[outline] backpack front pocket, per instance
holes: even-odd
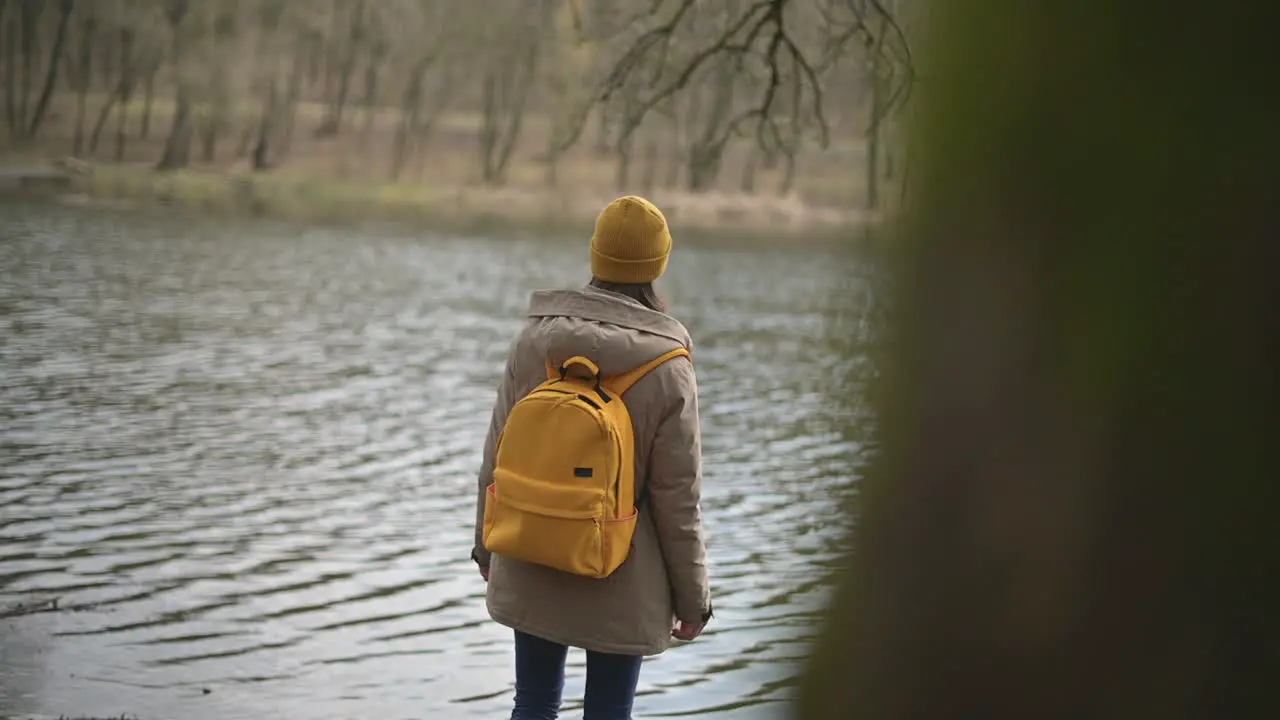
[[[598,578],[606,576],[608,563],[605,555],[605,543],[601,520],[604,506],[604,496],[600,489],[540,483],[536,493],[526,492],[531,489],[524,477],[501,478],[495,471],[495,482],[488,487],[485,505],[483,539],[486,548],[497,554],[579,575]],[[505,488],[509,481],[518,490],[509,494],[497,491],[500,482]]]

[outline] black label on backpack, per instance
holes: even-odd
[[[574,476],[578,478],[589,478],[593,477],[593,469],[589,467],[574,467]]]

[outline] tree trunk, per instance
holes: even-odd
[[[528,87],[536,72],[538,49],[536,41],[530,41],[525,53],[507,55],[486,71],[483,82],[483,116],[481,132],[481,144],[482,181],[488,185],[501,185],[505,183],[507,170],[522,128]]]
[[[446,67],[443,67],[440,83],[432,94],[429,106],[420,112],[413,130],[413,153],[415,165],[414,170],[417,177],[421,179],[428,158],[429,140],[436,124],[447,107],[457,80],[457,75]]]
[[[22,135],[22,119],[19,113],[17,97],[18,73],[18,54],[19,24],[15,22],[8,22],[5,27],[5,80],[4,84],[6,120],[11,139],[20,139]]]
[[[723,153],[728,138],[725,134],[734,99],[734,81],[731,65],[722,61],[717,70],[715,81],[712,86],[710,107],[702,126],[702,132],[688,149],[688,189],[693,192],[702,192],[712,188],[718,179],[722,165]]]
[[[218,141],[223,127],[223,122],[219,112],[215,110],[203,121],[201,134],[202,162],[208,164],[216,161]]]
[[[505,182],[506,174],[522,131],[529,86],[536,75],[536,68],[538,56],[538,45],[531,41],[525,61],[517,69],[522,69],[524,73],[516,76],[514,92],[515,98],[508,114],[508,124],[505,137],[500,150],[498,170],[500,182]]]
[[[409,158],[421,111],[423,88],[427,71],[432,61],[432,57],[428,55],[420,58],[415,63],[406,84],[401,107],[401,119],[393,140],[391,177],[394,181],[399,179]]]
[[[660,155],[660,146],[657,138],[650,136],[645,144],[644,159],[644,167],[640,184],[642,192],[649,195],[655,189],[657,182],[658,163]]]
[[[273,75],[269,82],[267,96],[258,126],[257,139],[254,145],[252,156],[252,167],[254,171],[264,171],[270,169],[270,139],[273,132],[274,120],[278,112],[276,107],[278,94],[276,79]]]
[[[756,174],[759,161],[760,150],[754,147],[749,153],[744,165],[741,184],[740,188],[743,193],[750,194],[754,194],[756,189]]]
[[[391,177],[393,181],[399,180],[407,163],[411,149],[411,143],[414,127],[417,121],[418,108],[402,108],[402,115],[393,139]]]
[[[364,107],[364,117],[360,140],[362,145],[367,144],[373,130],[377,101],[379,73],[380,67],[384,59],[384,51],[379,49],[373,52],[366,68],[364,80],[365,90],[363,101]]]
[[[119,98],[119,91],[117,87],[108,97],[103,105],[96,120],[90,137],[89,146],[89,154],[93,154],[97,152],[102,133],[113,109],[117,103]]]
[[[803,720],[909,718],[1066,719],[1278,717],[1275,677],[1280,676],[1280,585],[1276,581],[1280,405],[1280,295],[1277,291],[1280,149],[1274,118],[1277,5],[1238,0],[1204,3],[983,1],[932,4],[933,46],[921,53],[919,119],[913,121],[910,212],[892,243],[893,331],[880,354],[873,467],[858,485],[854,535],[800,689],[797,716]]]
[[[888,27],[887,19],[882,18],[875,51],[872,56],[870,79],[871,103],[866,139],[866,209],[873,212],[879,207],[880,183],[881,129],[885,90],[882,78],[883,48]]]
[[[283,158],[289,152],[296,127],[296,111],[306,76],[308,58],[313,54],[313,45],[317,44],[309,34],[299,31],[295,43],[293,63],[288,80],[283,106],[280,110],[282,117],[282,135],[277,147],[279,158]]]
[[[482,122],[479,135],[479,141],[481,157],[481,179],[486,184],[490,184],[495,174],[493,159],[499,130],[499,122],[500,102],[498,96],[498,81],[493,71],[487,71],[482,81]]]
[[[663,178],[663,188],[673,190],[679,187],[683,168],[683,154],[682,149],[684,142],[683,116],[682,107],[689,100],[674,99],[672,103],[672,110],[669,123],[670,139],[663,154],[666,162],[666,171]]]
[[[58,70],[64,52],[67,32],[72,11],[74,7],[72,0],[60,0],[58,7],[60,14],[48,65],[44,85],[28,127],[27,135],[32,138],[36,137],[41,127],[56,85]]]
[[[594,154],[601,157],[608,156],[612,150],[611,136],[612,132],[612,120],[609,104],[598,104],[596,110],[596,117],[597,123],[593,149]]]
[[[359,56],[364,36],[364,0],[357,0],[353,3],[348,40],[339,74],[337,93],[330,104],[326,118],[317,130],[317,136],[327,136],[337,134],[341,128],[342,117],[348,100],[351,82]]]
[[[392,163],[390,176],[393,181],[399,180],[408,161],[411,148],[412,131],[417,119],[417,109],[402,109],[402,115],[393,139],[392,148]]]
[[[180,84],[176,94],[175,110],[171,127],[164,149],[162,157],[157,166],[158,170],[164,171],[185,168],[189,163],[191,142],[193,133],[192,120],[192,103],[189,90]]]
[[[153,65],[149,68],[144,80],[144,103],[139,134],[139,138],[144,140],[149,137],[151,120],[153,108],[154,90],[154,81],[157,70],[157,65]]]
[[[81,5],[82,11],[89,13],[80,24],[80,39],[77,56],[72,68],[76,95],[76,113],[72,147],[72,156],[81,157],[84,150],[85,123],[87,118],[87,97],[92,77],[94,44],[96,39],[97,19],[91,6]]]
[[[78,91],[76,95],[76,113],[74,130],[73,134],[72,153],[72,157],[81,157],[83,153],[85,124],[87,112],[87,93],[83,91]]]
[[[619,141],[616,148],[615,183],[615,189],[620,192],[626,192],[629,185],[633,139],[633,135]]]
[[[168,171],[184,168],[189,164],[191,143],[193,134],[191,89],[187,86],[187,81],[180,72],[175,97],[175,107],[169,133],[166,139],[161,159],[157,164],[157,170]],[[170,55],[174,67],[181,68],[186,56],[181,29],[190,8],[190,0],[169,0],[165,10],[173,39]]]
[[[22,70],[18,109],[18,129],[20,138],[26,139],[27,135],[33,75],[37,61],[37,51],[39,27],[39,20],[45,8],[44,0],[22,0],[19,7],[20,11]]]
[[[628,89],[617,100],[618,110],[623,127],[619,130],[619,135],[614,144],[614,151],[616,159],[614,181],[616,191],[625,192],[624,188],[629,188],[635,138],[640,128],[631,126],[633,115],[636,111],[639,100],[635,92]]]
[[[127,141],[126,126],[127,128],[128,111],[130,106],[129,99],[126,97],[119,102],[117,108],[116,134],[115,143],[115,153],[114,158],[116,162],[122,162],[124,158]]]
[[[793,189],[796,176],[797,162],[796,152],[788,152],[784,154],[783,175],[778,186],[778,194],[785,197],[791,193]]]
[[[784,165],[783,174],[777,189],[777,194],[784,197],[790,195],[793,189],[796,174],[797,158],[802,146],[803,138],[801,131],[800,115],[803,103],[801,70],[798,66],[793,69],[791,104],[793,113],[790,125],[790,133],[782,149]],[[778,152],[771,152],[766,155],[766,167],[776,167]]]

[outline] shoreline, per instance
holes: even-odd
[[[463,185],[442,186],[412,183],[344,182],[276,171],[263,173],[193,169],[163,172],[141,165],[98,164],[69,159],[33,162],[7,171],[0,165],[0,195],[45,196],[67,205],[130,208],[161,207],[206,214],[321,224],[388,223],[426,230],[580,231],[594,222],[599,210],[618,195],[612,192],[584,193],[574,189],[531,190]],[[811,206],[795,198],[744,194],[673,192],[659,189],[646,195],[662,209],[674,231],[702,236],[755,236],[785,240],[854,238],[878,222],[863,212]]]

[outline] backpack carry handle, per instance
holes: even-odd
[[[600,371],[598,366],[591,360],[583,356],[574,356],[565,361],[560,367],[559,374],[561,380],[565,379],[569,368],[575,365],[586,368],[589,372],[588,379],[594,379],[599,385],[600,377]]]
[[[602,380],[599,368],[594,362],[584,356],[574,356],[565,361],[559,368],[559,379],[563,382],[567,377],[569,368],[576,365],[585,368],[590,373],[586,379],[593,381],[595,392],[605,404],[612,400],[602,387]],[[551,376],[549,379],[555,379],[555,375],[549,372]],[[548,365],[549,371],[552,371],[552,367]]]

